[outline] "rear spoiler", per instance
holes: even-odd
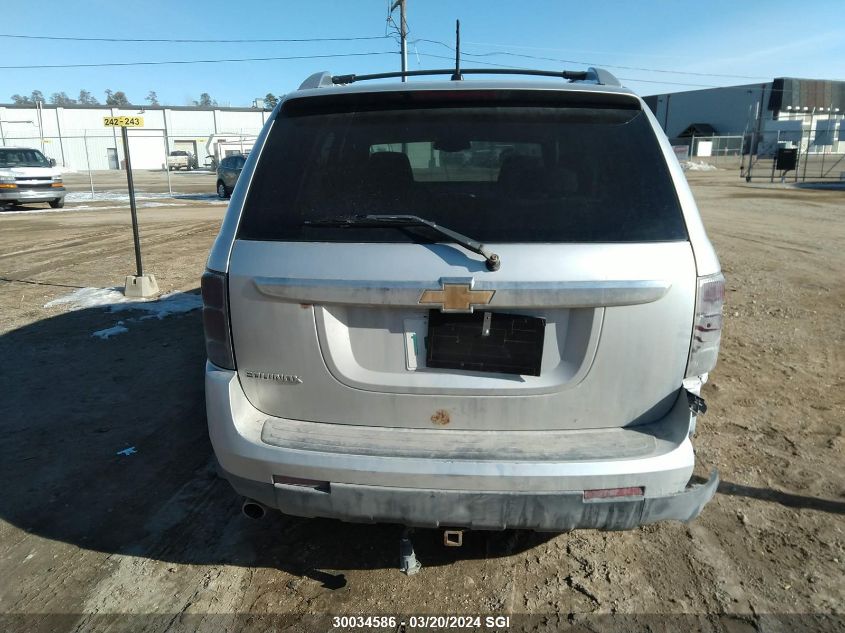
[[[386,89],[367,91],[328,91],[323,94],[312,92],[301,95],[292,92],[281,105],[281,111],[287,116],[337,113],[341,112],[394,109],[412,109],[456,106],[473,107],[490,107],[499,104],[514,107],[559,107],[610,108],[639,111],[643,108],[640,99],[632,93],[557,89],[548,90],[532,88],[492,87],[488,84],[481,84],[476,87],[467,84],[455,86],[444,82],[441,87],[427,88],[423,90],[409,88],[409,84],[395,84]]]

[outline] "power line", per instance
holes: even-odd
[[[188,39],[166,38],[113,38],[91,37],[49,36],[13,34],[0,34],[0,38],[9,38],[35,40],[70,41],[105,42],[150,43],[291,43],[357,41],[390,39],[389,35],[377,36],[340,37],[320,38],[277,38],[255,39]]]
[[[749,92],[759,87],[759,82],[755,84],[749,84],[755,87],[752,88],[748,86],[725,86],[709,84],[702,84],[677,82],[662,80],[654,80],[626,77],[617,77],[620,81],[671,85],[694,87],[706,89],[710,89],[717,88],[723,90],[740,90]],[[533,70],[526,67],[499,64],[491,62],[483,62],[475,59],[473,63],[482,65],[506,69],[529,70]],[[767,85],[766,90],[767,93],[788,93],[794,91],[790,88],[775,88],[771,85]],[[445,56],[428,53],[417,52],[416,54],[423,57],[428,57],[440,59],[446,59],[454,62],[454,57],[450,56]],[[772,82],[767,80],[766,85]],[[829,81],[840,81],[838,80],[826,80]]]
[[[41,69],[78,68],[105,67],[146,66],[202,64],[274,61],[306,59],[356,57],[386,55],[396,55],[397,51],[378,51],[372,52],[328,54],[266,57],[193,60],[140,61],[136,62],[81,63],[73,64],[50,64],[7,66],[0,66],[4,70]]]
[[[634,70],[646,72],[687,75],[692,76],[733,78],[758,80],[763,79],[768,77],[727,74],[710,73],[676,70],[648,68],[644,67],[626,66],[584,61],[572,60],[525,54],[506,51],[499,51],[480,53],[468,53],[462,51],[462,56],[475,57],[487,57],[499,55],[522,58],[599,67],[606,68],[614,68],[626,70]],[[442,41],[422,38],[417,38],[413,42],[426,42],[443,46],[454,51],[454,47]]]
[[[567,53],[572,52],[593,54],[630,55],[641,57],[646,57],[677,60],[679,58],[683,58],[700,60],[700,57],[688,55],[680,55],[674,52],[670,54],[632,53],[624,51],[601,51],[578,49],[549,47],[531,46],[474,41],[466,41],[467,44],[483,46],[490,46],[496,48],[562,52]]]
[[[619,77],[618,79],[625,81],[651,83],[684,86],[689,86],[705,88],[720,88],[721,86],[706,84],[701,84],[676,82],[661,80],[653,80]],[[474,63],[501,68],[523,70],[530,70],[526,67],[506,65],[489,62],[484,62],[474,59]],[[427,53],[422,53],[418,52],[417,54],[424,57],[453,60],[454,58],[449,56],[445,56]]]

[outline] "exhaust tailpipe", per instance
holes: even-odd
[[[251,499],[245,499],[242,505],[242,511],[243,515],[250,519],[257,520],[264,518],[266,511],[266,507],[261,503]]]

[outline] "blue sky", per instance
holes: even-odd
[[[552,69],[582,69],[582,62],[604,66],[640,94],[759,82],[779,76],[845,80],[845,8],[841,0],[744,2],[726,1],[690,2],[681,0],[576,2],[550,1],[408,0],[409,68],[441,67],[451,62],[430,55],[454,56],[450,49],[440,44],[416,40],[454,41],[454,19],[462,19],[462,51],[483,57],[464,56],[463,66],[494,64]],[[309,73],[328,69],[335,73],[388,71],[400,68],[395,39],[344,42],[292,43],[119,43],[24,40],[0,37],[0,66],[298,56],[305,59],[234,63],[57,69],[0,69],[0,103],[8,103],[12,94],[40,90],[47,96],[60,90],[75,98],[83,87],[103,102],[105,89],[124,90],[133,103],[142,103],[149,90],[155,90],[162,104],[184,105],[206,91],[222,105],[245,105],[268,92],[279,94],[295,89]],[[387,0],[359,0],[310,2],[154,1],[116,3],[93,0],[82,2],[40,0],[5,5],[0,33],[75,37],[213,39],[384,36],[386,28]],[[371,52],[388,54],[341,58],[307,59],[308,56]],[[503,53],[560,59],[568,62],[525,58]]]

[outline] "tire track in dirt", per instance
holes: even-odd
[[[22,267],[6,272],[3,276],[11,278],[37,279],[38,276],[68,269],[72,267],[91,264],[92,262],[131,257],[132,249],[131,231],[128,235],[117,235],[113,233],[102,237],[93,243],[86,242],[86,248],[75,250],[72,259],[59,256],[40,259],[36,262],[27,263]],[[141,248],[145,259],[152,257],[163,248],[179,242],[188,243],[191,238],[202,235],[213,235],[219,229],[215,226],[210,226],[206,223],[197,223],[174,233],[172,230],[157,229],[141,233]]]

